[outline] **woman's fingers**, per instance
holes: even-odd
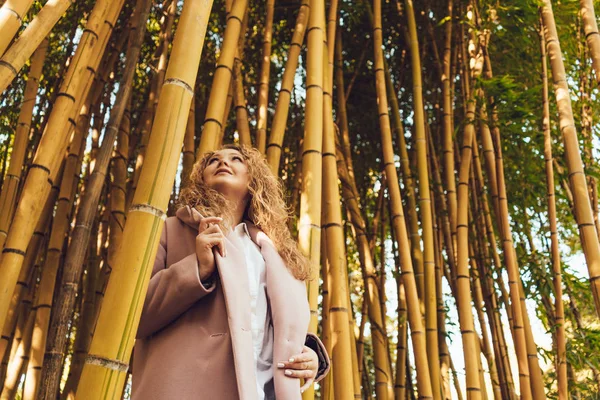
[[[301,393],[302,393],[311,386],[314,382],[314,378],[310,378],[305,380],[305,384],[301,387]]]
[[[220,223],[223,219],[219,217],[205,217],[200,221],[198,229],[200,233],[204,231],[209,227],[212,225]]]
[[[225,257],[225,252],[224,239],[222,235],[216,234],[211,234],[213,235],[209,235],[205,236],[205,240],[203,240],[206,246],[210,248],[215,247],[217,247],[217,249],[222,257]]]

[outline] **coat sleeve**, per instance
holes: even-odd
[[[330,360],[324,345],[320,339],[315,335],[311,333],[308,333],[305,341],[305,345],[313,350],[317,355],[319,360],[319,364],[317,373],[315,378],[315,382],[319,382],[321,380],[326,376],[330,369]]]
[[[163,328],[182,314],[200,299],[214,291],[215,285],[211,283],[202,284],[199,274],[197,258],[195,253],[189,255],[177,262],[168,266],[166,265],[167,243],[167,223],[165,223],[154,264],[150,281],[141,316],[140,324],[135,338],[144,338]]]

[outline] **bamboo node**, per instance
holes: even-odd
[[[120,361],[107,358],[91,354],[88,354],[85,360],[86,364],[94,365],[104,367],[114,371],[123,372],[127,372],[129,365],[126,363]]]
[[[182,87],[187,91],[193,95],[195,93],[194,92],[191,86],[187,83],[180,79],[176,78],[169,78],[164,81],[163,86],[169,84],[171,84]]]
[[[130,207],[129,212],[140,212],[147,213],[160,218],[165,221],[167,216],[164,211],[148,204],[135,204]]]

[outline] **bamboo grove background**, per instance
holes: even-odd
[[[196,0],[0,0],[0,323],[1,399],[128,399],[131,351],[163,219],[175,212],[178,195],[196,158],[226,142],[258,147],[285,185],[299,245],[314,265],[315,277],[307,286],[313,312],[310,329],[321,335],[332,357],[332,373],[304,399],[569,399],[594,399],[600,391],[600,255],[598,209],[598,84],[600,80],[600,39],[592,0],[498,2],[487,0],[402,1],[268,0],[263,2]]]

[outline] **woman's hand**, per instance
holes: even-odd
[[[318,363],[319,365],[318,357],[314,350],[304,345],[302,353],[291,357],[288,361],[280,362],[278,364],[278,368],[283,369],[286,376],[293,378],[301,378],[305,379],[305,383],[301,388],[301,392],[304,392],[313,383],[318,371]]]
[[[196,245],[195,247],[198,264],[200,279],[205,280],[209,278],[213,273],[216,267],[215,263],[214,254],[211,248],[216,247],[222,257],[226,256],[225,250],[224,235],[218,224],[223,219],[219,217],[204,217],[199,224],[199,233],[196,237]]]

